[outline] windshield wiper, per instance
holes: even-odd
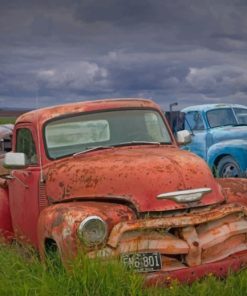
[[[83,151],[77,152],[73,154],[73,156],[77,156],[85,153],[90,152],[107,149],[111,149],[112,148],[124,146],[139,145],[168,145],[172,143],[168,142],[170,143],[162,142],[156,142],[150,141],[152,142],[146,141],[132,141],[128,142],[124,142],[116,144],[114,144],[110,146],[101,146],[91,147]]]
[[[101,146],[91,147],[85,150],[78,152],[74,153],[73,156],[74,157],[78,156],[85,153],[101,150],[114,148],[117,147],[125,146],[140,145],[169,145],[172,143],[165,142],[143,141],[132,141],[130,142],[124,142],[116,144],[114,144],[110,146]]]
[[[128,146],[133,145],[164,145],[164,144],[168,145],[172,143],[161,142],[149,141],[131,141],[129,142],[124,142],[116,144],[113,144],[112,147]]]
[[[82,154],[89,152],[98,151],[98,150],[109,149],[113,147],[111,146],[97,146],[95,147],[91,147],[85,150],[78,152],[74,153],[73,156],[74,157],[75,157]]]

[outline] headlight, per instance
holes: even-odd
[[[88,246],[95,246],[100,244],[103,243],[106,237],[107,233],[107,226],[106,224],[100,217],[96,216],[89,216],[80,223],[78,230],[78,235],[81,241],[87,245]]]

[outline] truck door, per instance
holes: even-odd
[[[185,123],[185,129],[190,130],[193,132],[192,138],[192,142],[189,144],[183,147],[184,150],[188,150],[207,160],[207,146],[206,142],[207,136],[207,130],[205,129],[205,125],[203,121],[203,119],[200,112],[196,111],[191,111],[186,113],[185,118],[186,118]]]
[[[24,126],[19,125],[14,136],[15,136],[15,146],[14,150],[17,152],[21,152],[25,153],[28,161],[28,167],[24,169],[13,170],[11,173],[11,179],[9,185],[10,208],[12,216],[13,229],[19,240],[27,241],[33,245],[37,245],[37,232],[36,227],[39,214],[39,201],[38,203],[39,194],[38,187],[39,189],[40,168],[38,164],[37,149],[36,144],[37,142],[34,131],[31,126],[26,125]]]

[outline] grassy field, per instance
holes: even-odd
[[[165,288],[143,288],[143,280],[141,276],[125,270],[122,266],[115,262],[105,263],[104,264],[100,261],[90,260],[82,256],[73,262],[69,270],[65,270],[59,263],[55,264],[41,264],[36,254],[30,251],[24,253],[13,247],[0,245],[0,295],[14,295],[18,296],[27,295],[71,295],[96,295],[107,295],[122,296],[129,295],[133,296],[146,295],[156,296],[161,295],[173,296],[178,295],[197,295],[201,296],[212,295],[220,296],[225,295],[235,295],[237,296],[246,295],[247,287],[247,271],[242,271],[235,275],[231,275],[225,280],[218,280],[211,276],[192,285],[179,285],[175,282],[172,286]]]
[[[0,117],[0,124],[16,123],[15,122],[16,118],[14,117]]]

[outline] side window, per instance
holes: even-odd
[[[190,130],[190,129],[195,130],[204,130],[204,124],[201,115],[198,111],[191,111],[193,112],[189,112],[186,114],[185,129]]]
[[[35,145],[32,135],[31,131],[29,129],[25,128],[22,128],[17,130],[16,148],[16,152],[21,152],[26,154],[27,160],[29,164],[37,164],[37,157]]]

